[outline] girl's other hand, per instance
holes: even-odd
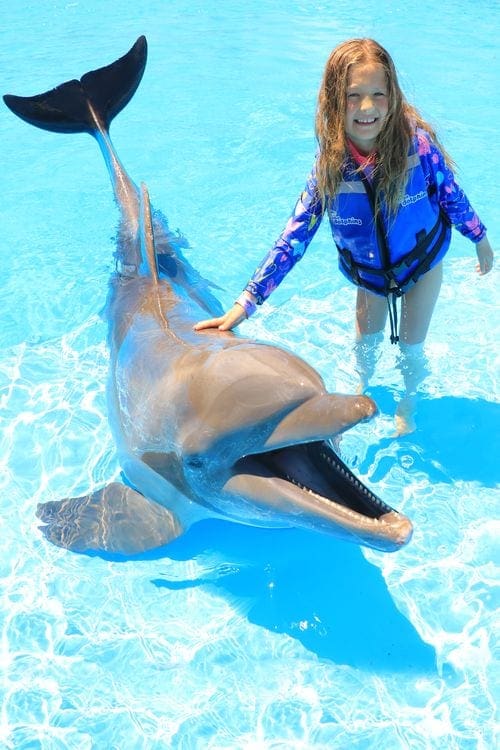
[[[489,272],[493,266],[494,253],[487,238],[483,236],[483,239],[476,243],[476,251],[479,263],[478,261],[476,268],[479,274],[483,275]]]

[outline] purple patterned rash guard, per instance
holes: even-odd
[[[351,202],[343,196],[343,213],[340,218],[336,207],[339,196],[328,198],[324,206],[319,197],[314,167],[308,178],[306,185],[284,230],[256,270],[245,290],[256,296],[257,304],[262,304],[304,254],[319,227],[325,212],[329,215],[332,234],[337,243],[343,230],[342,225],[350,224],[349,231],[355,230],[354,235],[354,244],[369,245],[371,238],[355,225],[363,224],[354,211],[360,193],[364,193],[359,172],[355,172],[357,165],[349,158],[346,163],[344,179],[353,196]],[[420,182],[426,189],[417,193],[416,198],[426,200],[437,216],[441,215],[463,235],[473,242],[479,242],[485,235],[486,229],[473,209],[466,195],[457,183],[442,154],[427,132],[417,128],[409,158],[413,157]],[[417,202],[408,190],[401,203],[400,213],[408,210],[408,205]],[[430,266],[440,261],[449,246],[449,233],[441,251]],[[403,248],[399,252],[399,259],[409,255],[411,248]],[[370,259],[375,253],[367,252],[368,264],[365,268],[369,268]],[[377,265],[374,260],[374,267],[380,267],[380,258]],[[370,178],[367,172],[364,177]]]

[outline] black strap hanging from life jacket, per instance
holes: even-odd
[[[399,341],[398,328],[397,301],[397,297],[403,295],[396,292],[397,291],[393,291],[388,294],[387,298],[389,313],[390,328],[391,328],[390,340],[391,344],[395,344]]]
[[[381,252],[384,269],[390,269],[390,255],[386,232],[380,210],[376,210],[376,182],[374,180],[372,185],[365,174],[361,171],[360,176],[369,200],[375,220],[378,244]],[[390,278],[389,274],[385,271],[385,285],[387,297],[391,332],[390,337],[391,344],[396,344],[399,340],[398,329],[397,298],[403,295],[403,290],[399,288],[394,278]]]

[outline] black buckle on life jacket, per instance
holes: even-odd
[[[400,289],[398,296],[404,293],[415,284],[422,275],[427,272],[436,257],[440,251],[447,234],[449,223],[441,213],[433,227],[428,234],[422,229],[416,235],[417,243],[410,253],[399,262],[386,271],[387,278],[392,278],[396,276],[401,276],[401,272],[410,268],[417,260],[417,264],[411,275],[409,275],[398,285]],[[434,246],[429,252],[429,248],[435,240]]]

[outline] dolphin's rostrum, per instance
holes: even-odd
[[[245,524],[272,527],[300,527],[320,531],[385,551],[397,550],[411,539],[411,522],[382,501],[358,480],[332,448],[331,438],[376,413],[375,403],[366,396],[328,394],[320,375],[300,358],[283,349],[226,332],[193,330],[193,324],[204,314],[219,315],[221,310],[206,281],[184,260],[179,241],[160,214],[151,212],[147,188],[137,188],[119,161],[107,132],[112,119],[128,103],[140,82],[146,63],[147,49],[145,37],[140,37],[128,53],[117,61],[34,97],[4,96],[5,103],[16,115],[39,128],[62,133],[88,132],[96,138],[107,165],[121,217],[116,254],[117,268],[111,279],[106,310],[109,327],[110,369],[108,389],[109,420],[127,485],[115,482],[86,496],[43,503],[37,510],[45,534],[53,543],[77,551],[96,550],[132,554],[166,544],[202,518],[223,517]]]

